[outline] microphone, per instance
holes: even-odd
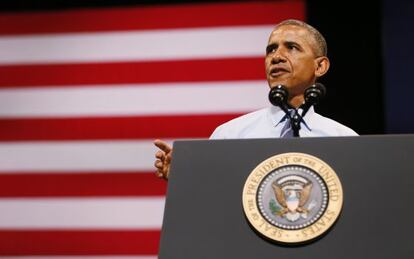
[[[312,105],[316,105],[325,95],[326,93],[326,89],[324,85],[320,83],[316,83],[306,89],[304,93],[304,95],[305,103],[301,106],[303,110],[302,115],[300,116],[304,117]]]
[[[294,137],[299,137],[299,134],[301,117],[298,113],[297,109],[294,109],[294,113],[289,112],[289,108],[293,108],[287,103],[289,95],[287,88],[283,85],[278,85],[276,86],[271,88],[270,92],[269,93],[269,100],[272,104],[281,108],[285,113],[290,122]]]
[[[279,107],[287,114],[289,114],[288,109],[288,104],[287,102],[289,94],[287,88],[283,85],[278,85],[274,87],[271,87],[271,89],[268,96],[269,100],[274,106],[278,106]]]
[[[271,103],[276,106],[280,107],[286,114],[290,120],[292,129],[295,137],[299,137],[300,123],[305,115],[308,111],[312,105],[316,105],[326,94],[326,89],[324,85],[320,83],[316,83],[306,89],[304,93],[304,97],[305,101],[301,106],[302,110],[302,114],[299,114],[298,109],[295,108],[293,114],[289,113],[289,108],[293,108],[288,104],[288,100],[289,94],[287,88],[283,85],[278,85],[274,87],[271,87],[268,98]]]

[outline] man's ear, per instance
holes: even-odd
[[[327,56],[322,56],[315,59],[316,70],[315,68],[315,76],[318,78],[323,76],[328,71],[330,66],[330,62]]]

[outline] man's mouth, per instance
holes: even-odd
[[[269,75],[272,77],[277,77],[283,74],[288,73],[290,72],[288,70],[283,68],[278,67],[276,68],[271,69]]]

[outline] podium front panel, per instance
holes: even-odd
[[[309,258],[334,258],[338,259],[361,258],[385,258],[411,259],[414,255],[414,210],[413,206],[414,192],[414,135],[409,135],[385,136],[335,137],[317,138],[275,139],[258,139],[199,141],[179,141],[174,144],[173,162],[168,187],[163,226],[161,236],[159,259],[177,259],[280,258],[298,259]],[[269,241],[253,231],[244,214],[242,203],[242,191],[247,177],[256,166],[269,157],[288,152],[299,152],[318,157],[331,166],[339,177],[342,183],[344,194],[344,202],[341,215],[334,226],[324,235],[318,239],[303,245],[282,245]]]

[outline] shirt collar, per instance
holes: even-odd
[[[281,123],[286,119],[286,115],[284,111],[279,107],[275,106],[271,106],[270,109],[270,116],[272,123],[272,125],[276,126]],[[310,131],[312,131],[313,126],[312,119],[310,119],[314,116],[315,112],[313,106],[311,106],[303,119],[302,125],[303,124]],[[300,109],[300,113],[302,113],[302,109]]]
[[[275,106],[271,106],[270,109],[270,117],[273,126],[277,126],[280,123],[285,119],[285,115],[286,115],[284,111],[279,107]]]

